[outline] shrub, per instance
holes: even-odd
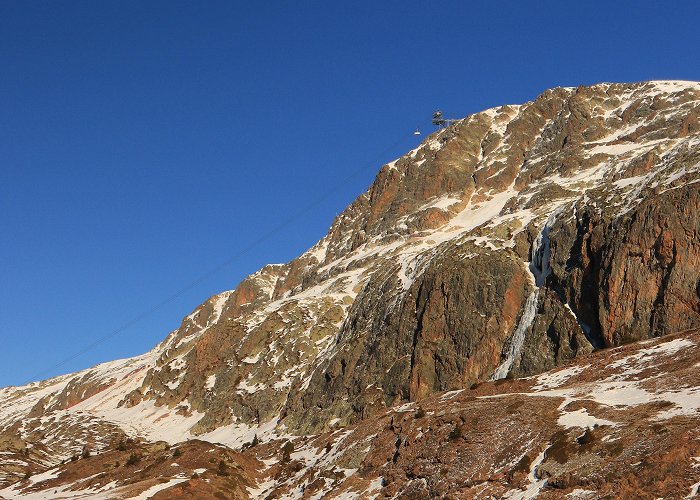
[[[423,408],[419,406],[415,413],[414,414],[414,418],[419,419],[425,417],[426,414]]]
[[[288,453],[292,454],[290,453],[294,452],[294,444],[290,441],[286,441],[284,445],[282,447],[282,451]]]
[[[217,475],[221,476],[225,476],[228,475],[227,466],[224,460],[220,460],[218,466],[217,471]]]
[[[584,445],[592,442],[595,438],[595,437],[591,428],[586,428],[585,433],[580,436],[576,439],[579,445]]]
[[[181,456],[182,454],[182,452],[180,448],[176,448],[173,453],[173,458],[177,458]]]
[[[81,458],[85,459],[90,457],[91,455],[90,451],[86,446],[81,453]]]
[[[286,441],[284,445],[283,445],[281,449],[282,453],[282,462],[289,462],[291,459],[291,453],[294,452],[294,444],[290,441]]]
[[[460,428],[459,427],[455,425],[448,436],[450,441],[453,441],[458,439],[462,437],[462,433]]]
[[[257,435],[258,434],[255,434],[253,439],[251,442],[247,443],[246,443],[242,446],[242,450],[244,450],[257,446],[259,443],[259,439]]]
[[[131,454],[126,462],[125,466],[130,466],[135,465],[140,462],[140,456],[135,453],[131,453]]]

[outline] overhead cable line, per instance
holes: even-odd
[[[142,312],[107,334],[99,338],[53,365],[35,374],[26,381],[25,385],[39,380],[44,376],[54,371],[120,334],[129,328],[137,324],[183,295],[208,278],[217,273],[252,250],[325,201],[369,167],[375,167],[382,157],[399,146],[416,133],[410,133],[402,133],[397,140],[377,154],[371,162],[367,162],[335,184],[324,190],[323,194],[315,199],[251,242],[226,260],[205,272],[195,279],[166,298]]]

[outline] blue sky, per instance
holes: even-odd
[[[334,216],[366,188],[381,165],[415,146],[414,128],[430,131],[430,114],[436,107],[457,118],[496,105],[529,101],[548,87],[661,78],[700,80],[697,32],[699,2],[411,2],[60,1],[0,0],[0,340],[0,387],[81,369],[102,361],[139,354],[154,346],[206,297],[227,289],[266,263],[289,261],[324,235]],[[316,201],[309,210],[240,257],[202,279],[153,312],[158,305]],[[112,338],[79,355],[73,355],[127,323],[151,311]]]

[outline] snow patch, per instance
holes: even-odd
[[[618,425],[614,422],[599,418],[588,414],[587,410],[584,407],[578,410],[570,412],[563,412],[558,419],[558,424],[566,428],[578,427],[583,428],[590,428],[597,425],[600,426],[604,425],[613,426]]]
[[[410,402],[391,408],[395,412],[405,412],[413,410],[415,407],[415,402]]]
[[[256,364],[259,360],[261,355],[262,350],[253,356],[249,356],[241,360],[243,362],[241,363],[250,364]]]
[[[695,498],[699,494],[700,490],[700,482],[697,482],[691,486],[691,489],[689,495],[684,498],[689,499]]]
[[[574,500],[582,500],[592,498],[597,495],[595,491],[581,489],[579,488],[573,490],[573,491],[565,496]]]
[[[537,384],[533,388],[534,391],[538,391],[558,387],[572,377],[581,373],[591,365],[582,366],[575,366],[558,370],[554,370],[543,374],[537,377]]]
[[[625,357],[612,363],[609,367],[614,368],[626,367],[630,363],[642,361],[644,358],[662,355],[669,356],[685,348],[690,347],[695,345],[695,343],[688,339],[679,338],[666,342],[660,343],[653,347],[640,350],[634,354]]]

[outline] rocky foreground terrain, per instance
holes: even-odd
[[[326,237],[289,264],[266,266],[231,290],[208,299],[148,354],[21,387],[0,388],[0,498],[683,498],[698,495],[700,478],[700,83],[667,81],[550,89],[531,102],[484,110],[435,133],[413,151],[382,167],[370,189],[338,216]]]

